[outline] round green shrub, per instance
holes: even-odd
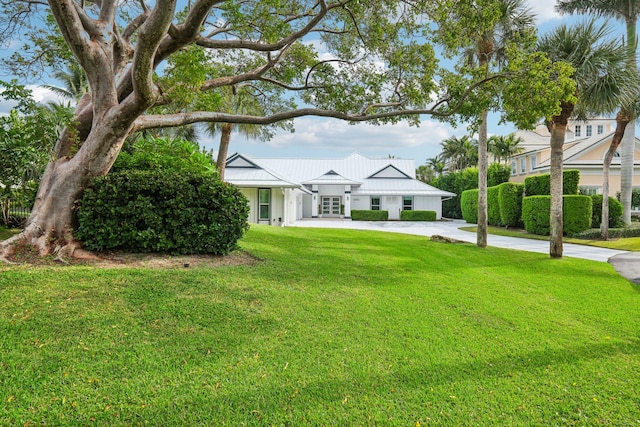
[[[462,217],[467,223],[471,223],[476,224],[478,220],[477,216],[478,210],[478,189],[471,189],[462,192],[461,199],[461,205]]]
[[[249,205],[246,197],[234,186],[223,182],[214,174],[168,172],[160,170],[123,170],[93,180],[91,186],[84,191],[78,212],[78,228],[74,234],[88,250],[101,251],[114,249],[138,252],[162,252],[184,254],[226,254],[235,249],[238,241],[248,228]]]
[[[524,185],[519,183],[512,183],[508,182],[499,185],[499,205],[501,222],[504,226],[511,227],[518,227],[522,226],[522,202]]]
[[[623,210],[623,204],[613,197],[609,197],[609,228],[616,228],[624,225],[622,220]],[[591,195],[592,201],[592,227],[599,227],[602,221],[602,209],[603,195],[599,194]]]

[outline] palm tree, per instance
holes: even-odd
[[[640,13],[640,0],[559,0],[555,8],[562,13],[580,13],[616,19],[624,21],[626,26],[626,33],[628,61],[627,66],[629,71],[636,72],[637,66],[637,57],[636,53],[638,46],[636,31],[637,27],[637,20]],[[629,106],[623,104],[617,117],[617,134],[620,130],[624,136],[621,142],[621,199],[623,206],[623,220],[627,225],[631,223],[631,202],[633,185],[635,139],[635,118],[638,114],[629,110]],[[608,205],[608,197],[603,197],[603,210],[605,201]],[[612,152],[612,157],[617,147]]]
[[[474,47],[468,56],[471,60],[475,59],[479,68],[488,74],[492,61],[496,60],[498,66],[504,64],[506,58],[505,49],[508,42],[512,42],[521,33],[534,29],[534,14],[525,5],[525,0],[500,0],[500,17],[492,28],[474,37]],[[481,114],[479,125],[478,144],[478,170],[479,174],[478,187],[478,200],[477,243],[478,247],[486,247],[488,222],[487,213],[487,181],[488,159],[487,123],[488,109],[484,109]]]
[[[443,174],[445,166],[445,162],[441,154],[439,154],[435,156],[436,157],[426,159],[426,163],[429,168],[435,173],[436,177],[440,177]]]
[[[599,27],[593,19],[572,27],[560,26],[551,33],[541,38],[539,42],[539,50],[547,53],[553,61],[563,61],[569,63],[574,69],[573,78],[576,84],[576,94],[575,101],[566,101],[561,104],[561,112],[550,118],[548,125],[551,135],[551,168],[550,257],[562,257],[563,209],[562,173],[563,147],[568,120],[573,116],[583,120],[589,115],[605,114],[614,111],[619,105],[630,101],[635,92],[631,93],[627,78],[627,55],[624,46],[614,41],[607,40],[607,36],[611,33],[611,27],[605,23]]]
[[[220,140],[217,161],[218,171],[221,179],[224,179],[225,168],[232,131],[236,130],[247,138],[257,138],[268,139],[269,135],[268,131],[263,126],[252,124],[210,123],[209,122],[206,129],[209,134],[213,136],[220,132]],[[222,99],[222,107],[219,111],[237,114],[264,115],[264,108],[245,85],[240,87],[233,87],[232,90],[225,94]]]
[[[42,87],[48,89],[57,94],[63,97],[71,100],[78,101],[84,94],[89,92],[90,89],[87,77],[84,71],[77,62],[72,62],[67,65],[67,70],[58,70],[53,75],[56,79],[62,82],[63,87],[60,87],[52,85],[42,85]]]
[[[466,135],[459,138],[454,136],[448,138],[441,142],[442,150],[441,156],[444,161],[446,161],[449,170],[453,172],[462,170],[468,167],[477,165],[478,157],[477,146],[477,142],[469,136]]]
[[[516,136],[514,132],[506,136],[500,135],[499,136],[495,135],[488,139],[488,151],[493,155],[496,162],[508,161],[512,157],[521,153],[524,149],[519,144],[524,141],[521,137]]]

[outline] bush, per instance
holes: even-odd
[[[612,228],[621,227],[623,224],[622,218],[623,212],[623,206],[618,200],[612,197],[609,197],[609,227]],[[602,221],[602,209],[603,195],[599,194],[591,195],[592,201],[592,227],[599,227]]]
[[[461,171],[444,175],[433,181],[432,185],[439,189],[455,193],[457,196],[447,200],[443,201],[443,208],[442,216],[449,218],[462,218],[461,203],[461,194],[466,190],[478,188],[478,168],[468,168]]]
[[[465,221],[469,223],[477,224],[478,200],[478,189],[471,189],[463,192],[461,196],[461,204],[462,216]]]
[[[403,210],[400,214],[400,219],[403,221],[435,221],[437,217],[436,211],[414,210]]]
[[[542,175],[538,175],[525,178],[524,183],[524,192],[525,196],[544,195],[550,195],[550,174],[544,174]],[[567,170],[563,172],[563,195],[578,195],[579,170]]]
[[[563,196],[563,234],[574,235],[590,228],[592,211],[591,206],[591,199],[589,196],[569,195]],[[524,197],[522,207],[522,216],[526,231],[533,234],[542,235],[549,235],[550,231],[550,196],[531,196]]]
[[[591,227],[592,215],[592,200],[590,196],[574,195],[565,195],[563,198],[563,233],[570,236],[588,229]]]
[[[498,226],[502,225],[501,217],[500,213],[499,196],[499,186],[487,187],[487,221],[489,225]]]
[[[493,163],[488,167],[487,174],[487,183],[488,187],[498,186],[498,185],[509,181],[511,174],[511,166],[506,164],[497,163]]]
[[[352,220],[359,221],[388,221],[388,211],[382,210],[351,210],[351,216]]]
[[[195,173],[170,173],[160,170],[126,170],[95,179],[82,197],[78,214],[79,225],[75,235],[89,250],[100,251],[115,249],[139,252],[164,252],[184,254],[226,254],[235,249],[237,242],[248,228],[248,201],[236,187],[220,181],[215,174],[207,175]]]
[[[498,196],[501,222],[504,226],[511,227],[518,227],[522,226],[522,204],[524,185],[519,183],[511,183],[507,182],[499,185],[499,198]]]

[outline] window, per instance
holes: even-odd
[[[258,221],[269,221],[270,217],[270,195],[271,193],[270,189],[259,189],[258,192],[259,205],[258,214],[259,216]]]
[[[575,125],[574,132],[576,137],[580,137],[581,135],[581,125]]]
[[[520,159],[520,172],[521,174],[526,172],[526,158],[524,157]]]
[[[597,134],[599,135],[603,133],[604,131],[604,126],[602,125],[597,125]]]
[[[586,128],[586,135],[587,137],[591,137],[592,135],[592,127],[591,125],[587,125]]]
[[[380,210],[381,205],[380,200],[380,196],[371,196],[371,204],[370,209],[373,210]]]
[[[532,170],[537,167],[537,156],[535,155],[531,157],[531,168]]]
[[[411,196],[403,196],[403,210],[413,210],[413,197]]]
[[[515,175],[517,171],[516,168],[516,162],[514,159],[511,163],[511,167],[512,169],[511,174],[514,175]]]
[[[580,186],[579,189],[579,194],[581,195],[585,195],[589,196],[602,193],[601,192],[601,187],[595,186]]]

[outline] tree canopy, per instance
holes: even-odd
[[[533,43],[505,46],[510,64],[498,73],[489,74],[471,64],[451,71],[441,67],[435,46],[444,46],[448,55],[469,44],[469,34],[480,34],[493,27],[500,14],[496,0],[478,0],[471,3],[448,0],[388,0],[368,1],[346,0],[191,0],[187,4],[174,0],[140,1],[104,0],[98,1],[52,0],[47,3],[30,0],[0,0],[0,42],[10,42],[15,34],[26,34],[25,46],[5,66],[25,79],[76,61],[87,76],[89,91],[78,100],[72,127],[66,129],[55,144],[53,159],[44,175],[32,215],[20,239],[26,239],[45,253],[59,246],[73,246],[73,205],[92,178],[106,174],[114,163],[128,135],[149,129],[184,126],[198,122],[266,125],[309,115],[375,123],[406,121],[417,124],[421,115],[452,121],[472,119],[489,106],[497,93],[504,94],[505,119],[529,127],[540,117],[558,114],[561,100],[574,93],[574,84],[568,76],[572,69],[531,50]],[[225,92],[241,87],[261,103],[260,115],[224,110]]]

